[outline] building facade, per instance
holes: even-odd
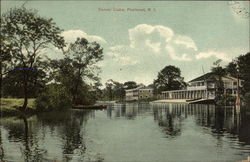
[[[125,90],[126,94],[126,100],[128,101],[139,100],[148,99],[153,97],[153,88],[151,87],[147,87],[141,86],[143,87],[139,87],[132,89]]]
[[[188,86],[183,90],[179,90],[165,91],[162,92],[160,98],[163,99],[215,99],[217,88],[216,82],[218,81],[218,77],[215,75],[211,73],[206,73],[208,74],[203,75],[192,80],[188,82]],[[221,78],[224,85],[224,94],[235,96],[237,95],[238,79],[232,77],[226,76]],[[242,80],[239,80],[239,87],[242,87]]]

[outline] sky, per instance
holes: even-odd
[[[250,31],[249,26],[249,7],[250,1],[154,1],[51,1],[27,1],[24,7],[36,9],[41,16],[53,19],[60,28],[64,30],[62,34],[68,43],[74,42],[77,37],[84,37],[91,41],[95,41],[101,44],[104,50],[104,60],[98,63],[101,69],[100,77],[103,84],[109,79],[121,82],[134,81],[147,85],[153,83],[153,80],[157,78],[157,73],[167,65],[173,65],[179,68],[185,81],[188,81],[203,74],[202,67],[205,73],[210,71],[211,67],[216,60],[221,59],[223,67],[233,59],[240,55],[249,52]],[[1,1],[1,13],[6,11],[12,7],[18,7],[24,4],[24,1]],[[45,54],[52,58],[62,58],[62,53],[52,49]]]

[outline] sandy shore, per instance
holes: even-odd
[[[187,99],[163,99],[165,100],[160,100],[152,101],[152,103],[187,103],[186,100]]]

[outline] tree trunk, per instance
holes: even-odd
[[[73,96],[73,104],[77,103],[76,102],[77,96],[78,87],[80,82],[81,76],[81,68],[79,68],[78,71],[78,75],[75,88]]]
[[[2,61],[0,64],[0,101],[2,97],[2,82],[3,78],[2,69]]]
[[[28,102],[28,88],[27,81],[28,81],[27,77],[28,77],[26,73],[24,75],[24,88],[23,86],[24,90],[24,102],[22,107],[21,110],[24,111],[26,110]]]
[[[0,76],[0,101],[2,97],[2,79],[3,77],[1,73]]]

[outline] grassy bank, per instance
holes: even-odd
[[[0,101],[0,112],[1,116],[10,116],[19,115],[21,113],[18,109],[18,107],[21,107],[23,103],[24,99],[16,98],[1,98]],[[28,101],[27,110],[25,111],[29,114],[35,113],[36,109],[35,108],[35,100],[34,98],[30,98]]]

